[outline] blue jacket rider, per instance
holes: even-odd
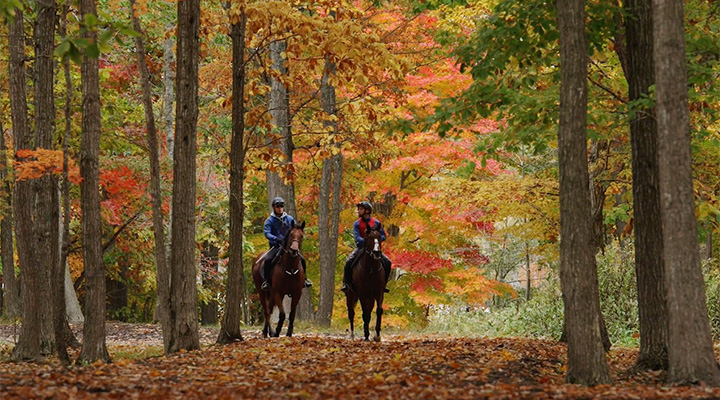
[[[284,199],[280,197],[275,197],[271,203],[273,211],[264,223],[264,233],[268,241],[270,249],[265,255],[263,267],[261,270],[261,274],[263,281],[261,288],[268,291],[271,283],[272,269],[278,260],[280,253],[286,237],[289,233],[294,221],[293,217],[284,212]],[[306,274],[306,261],[301,254],[301,263],[304,271]],[[306,278],[305,283],[305,287],[312,287],[312,282]]]
[[[372,210],[372,206],[368,201],[364,201],[357,204],[358,221],[357,219],[353,226],[353,230],[356,247],[348,257],[345,264],[343,278],[343,283],[341,287],[341,291],[346,292],[352,283],[352,271],[356,260],[364,244],[367,226],[379,228],[381,238],[381,242],[386,240],[386,234],[382,225],[379,221],[371,216]],[[385,285],[387,284],[391,267],[391,262],[385,254],[381,254],[382,264],[385,271]],[[389,292],[386,286],[383,291]]]

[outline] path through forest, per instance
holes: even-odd
[[[72,367],[66,370],[53,361],[43,364],[0,362],[0,398],[105,399],[164,399],[171,398],[194,399],[286,399],[290,398],[327,399],[544,399],[589,398],[635,399],[720,398],[720,390],[703,387],[668,387],[661,385],[665,373],[654,372],[631,375],[627,373],[636,355],[636,350],[615,349],[608,354],[615,385],[590,388],[563,384],[565,349],[562,344],[544,340],[483,338],[479,339],[394,334],[385,336],[381,343],[365,342],[335,335],[298,333],[294,338],[261,339],[256,329],[245,332],[246,341],[227,346],[212,346],[218,328],[201,328],[202,350],[157,357],[162,341],[157,326],[108,323],[108,344],[114,363]],[[2,326],[0,333],[3,357],[8,359],[8,334],[13,332],[14,326]]]

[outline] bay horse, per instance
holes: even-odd
[[[265,319],[263,331],[263,337],[279,337],[285,318],[285,313],[283,305],[283,297],[288,294],[291,298],[291,307],[288,320],[287,337],[292,336],[296,311],[305,283],[305,272],[302,267],[300,251],[304,234],[305,221],[298,225],[295,220],[280,250],[279,260],[272,270],[270,279],[271,285],[268,292],[261,288],[263,280],[261,273],[266,252],[257,257],[252,267],[252,277],[262,305]],[[279,319],[275,331],[270,325],[270,317],[275,305],[279,310]]]
[[[352,277],[352,284],[345,293],[349,319],[351,339],[354,339],[354,325],[355,305],[359,299],[361,306],[365,341],[369,341],[369,326],[373,307],[376,306],[376,320],[374,341],[379,342],[383,309],[382,305],[384,297],[384,290],[386,279],[382,261],[380,233],[378,229],[368,226],[364,244],[353,268]]]

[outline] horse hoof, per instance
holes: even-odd
[[[377,336],[373,338],[373,341],[376,342],[380,342],[381,340],[379,336]]]

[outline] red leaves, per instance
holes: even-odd
[[[440,269],[452,267],[452,261],[447,259],[440,258],[437,254],[421,250],[396,250],[385,247],[384,251],[393,262],[393,266],[412,272],[422,274],[429,274]]]

